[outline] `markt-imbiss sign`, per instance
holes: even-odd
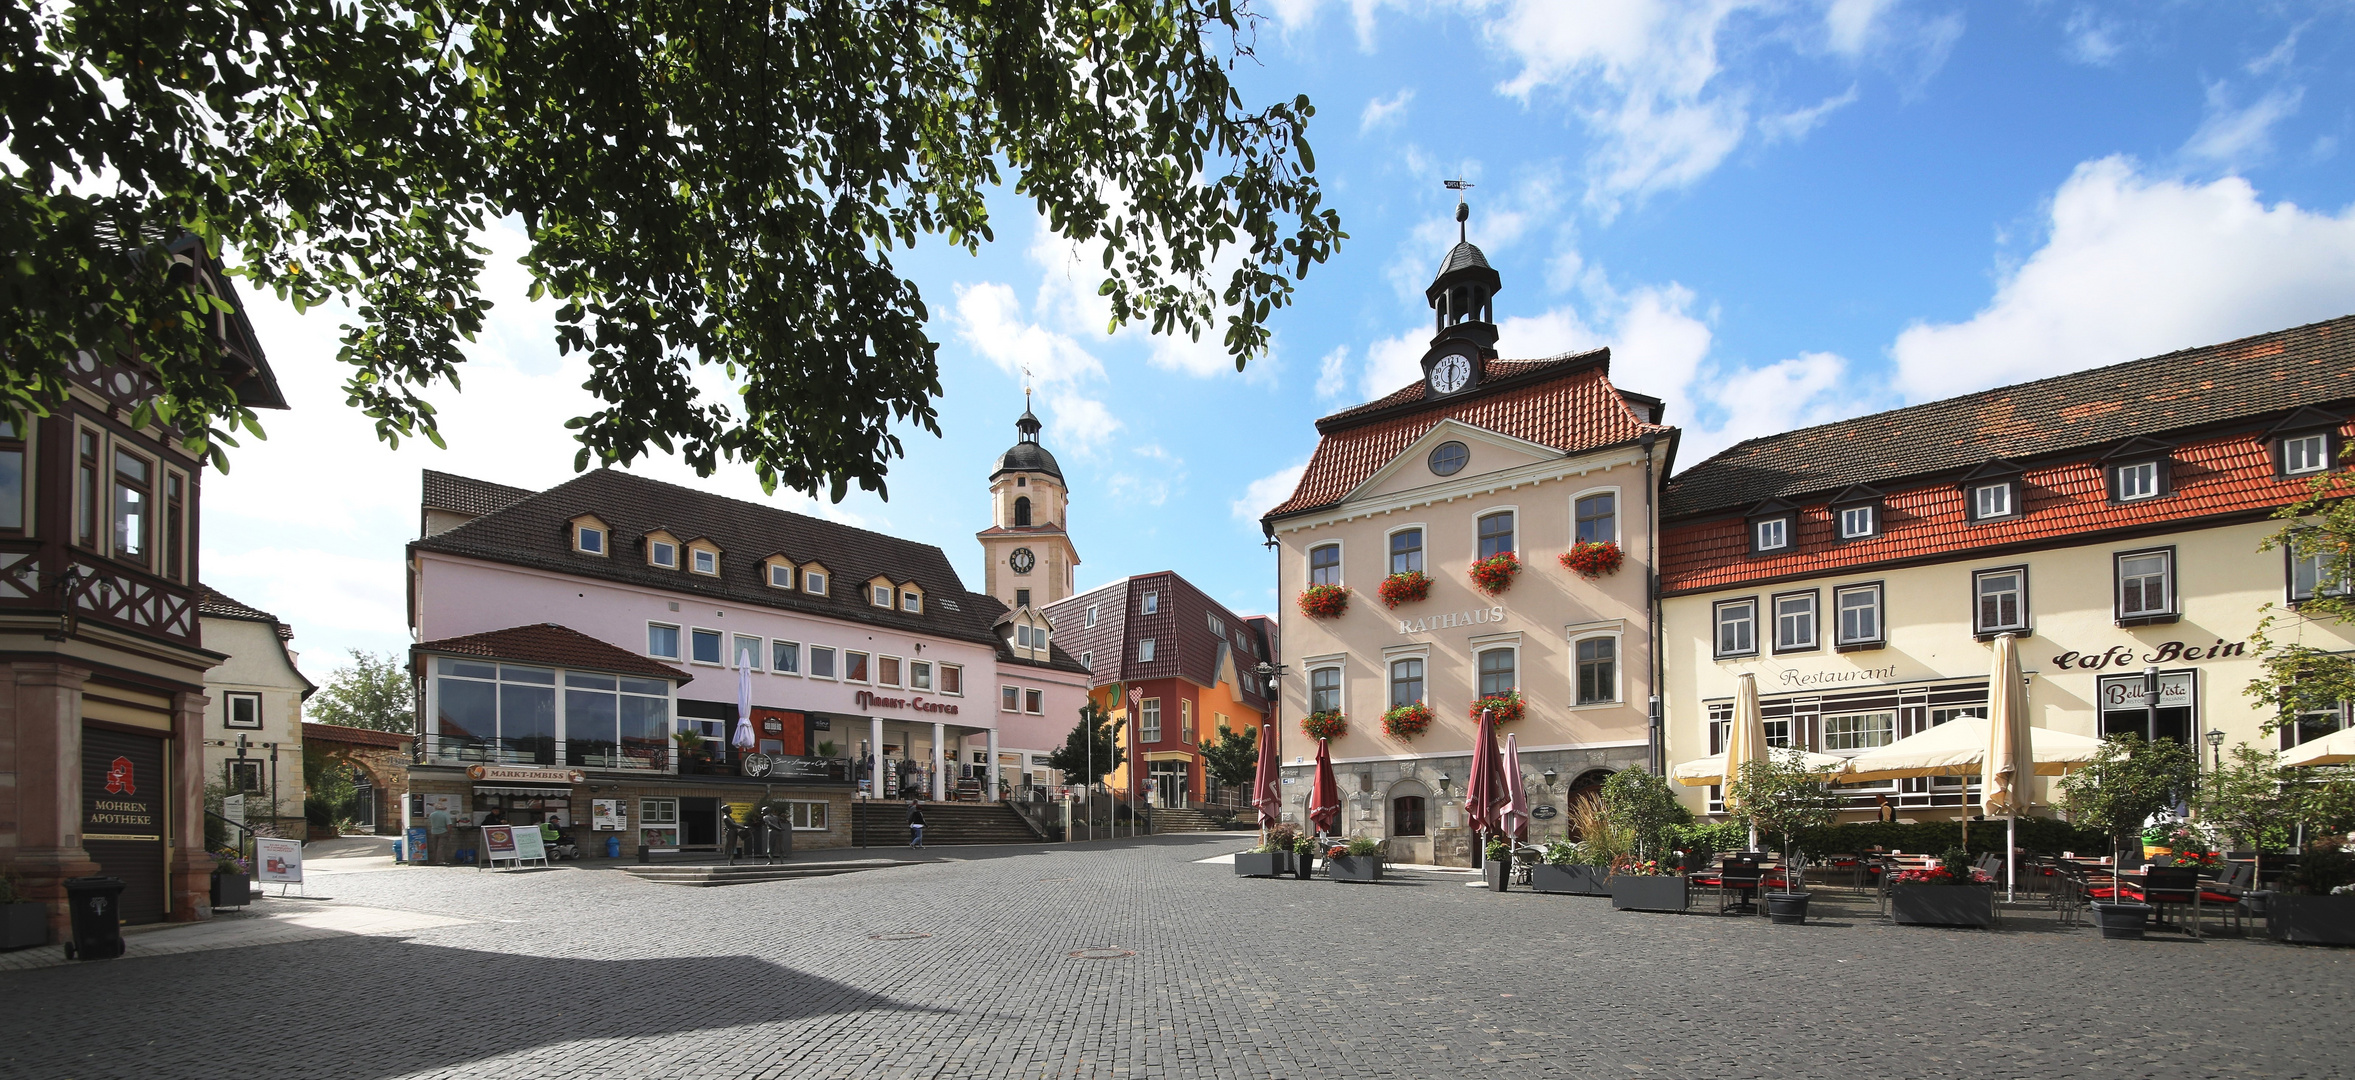
[[[468,768],[468,776],[475,782],[503,783],[580,784],[586,779],[581,771],[517,766],[475,765]]]

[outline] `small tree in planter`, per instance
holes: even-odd
[[[1297,605],[1303,614],[1316,619],[1328,619],[1340,617],[1346,610],[1348,602],[1348,591],[1346,587],[1337,585],[1312,585],[1302,592],[1297,600]]]
[[[2221,768],[2213,770],[2192,801],[2200,820],[2225,835],[2229,846],[2252,852],[2257,860],[2253,882],[2262,880],[2263,858],[2266,852],[2286,852],[2294,840],[2294,825],[2297,795],[2293,770],[2278,766],[2275,753],[2242,743],[2233,748]]]
[[[1576,573],[1586,580],[1595,580],[1602,576],[1616,572],[1623,563],[1623,552],[1615,541],[1579,541],[1560,557],[1561,566]]]
[[[1433,713],[1428,704],[1418,702],[1394,707],[1383,715],[1383,732],[1393,738],[1409,740],[1426,733],[1433,719]]]
[[[1476,722],[1484,710],[1494,713],[1494,722],[1500,725],[1520,720],[1525,713],[1526,701],[1517,689],[1481,697],[1473,701],[1469,708],[1469,717]]]
[[[1468,574],[1473,585],[1486,595],[1491,596],[1499,595],[1510,588],[1514,578],[1523,569],[1514,552],[1506,551],[1472,563]]]
[[[1633,855],[1639,858],[1662,858],[1670,848],[1669,840],[1674,828],[1692,822],[1692,814],[1676,797],[1663,777],[1641,769],[1626,769],[1612,775],[1602,785],[1601,799],[1608,823],[1628,831],[1633,841]]]
[[[1402,604],[1421,601],[1427,598],[1433,580],[1421,571],[1415,570],[1390,574],[1382,580],[1378,590],[1379,598],[1386,608],[1394,609]]]
[[[1733,816],[1748,823],[1761,834],[1772,833],[1779,837],[1784,858],[1784,892],[1767,897],[1770,913],[1776,922],[1803,922],[1808,898],[1796,882],[1795,837],[1801,831],[1829,825],[1839,809],[1839,799],[1806,763],[1803,752],[1791,747],[1759,760],[1745,762],[1726,788],[1726,802]]]
[[[1337,711],[1324,711],[1310,714],[1302,719],[1301,731],[1311,739],[1338,739],[1348,732],[1345,714]]]
[[[2063,778],[2059,785],[2061,806],[2072,822],[2097,828],[2109,836],[2113,869],[2122,871],[2121,839],[2138,833],[2151,816],[2174,803],[2177,794],[2191,791],[2198,780],[2197,752],[2169,738],[2150,743],[2132,733],[2110,737],[2087,768]],[[2114,892],[2109,901],[2093,904],[2097,924],[2105,937],[2139,937],[2152,909],[2147,904],[2128,902]]]

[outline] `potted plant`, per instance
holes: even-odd
[[[250,863],[235,852],[216,849],[212,854],[214,865],[210,883],[211,904],[214,908],[235,907],[241,908],[251,903],[251,886]]]
[[[1678,829],[1692,822],[1692,817],[1662,776],[1639,769],[1626,769],[1612,774],[1601,787],[1602,823],[1621,832],[1614,837],[1634,858],[1667,858]],[[1622,853],[1616,850],[1592,861],[1607,867],[1618,861]],[[1574,823],[1573,828],[1584,829],[1584,825]]]
[[[1381,878],[1381,842],[1368,837],[1357,837],[1346,842],[1331,845],[1326,853],[1329,876],[1335,881],[1378,882]]]
[[[1489,889],[1499,892],[1508,891],[1511,875],[1512,849],[1510,843],[1501,838],[1492,838],[1485,843],[1482,868],[1484,881]]]
[[[1686,879],[1678,874],[1675,866],[1655,860],[1629,859],[1614,865],[1608,880],[1613,906],[1615,910],[1684,911],[1689,899]]]
[[[1597,862],[1585,849],[1585,845],[1565,840],[1552,841],[1544,850],[1542,861],[1531,868],[1531,889],[1543,893],[1594,896],[1610,896],[1608,864]]]
[[[0,870],[0,950],[10,950],[48,944],[48,909],[46,904],[32,899],[22,891],[17,878],[12,874]]]
[[[1297,880],[1309,880],[1313,874],[1315,862],[1316,838],[1306,831],[1297,831],[1293,842],[1292,871]]]
[[[1525,713],[1526,701],[1518,690],[1514,689],[1481,697],[1472,702],[1469,709],[1470,718],[1476,722],[1483,711],[1493,712],[1495,723],[1504,724],[1520,720]]]
[[[1384,733],[1392,738],[1407,740],[1420,736],[1428,730],[1433,718],[1432,710],[1426,703],[1416,702],[1394,707],[1384,714],[1382,724]]]
[[[2112,866],[2123,871],[2123,858],[2118,852],[2123,836],[2138,835],[2148,819],[2194,789],[2199,774],[2196,752],[2169,738],[2150,743],[2130,733],[2110,737],[2085,769],[2063,778],[2059,785],[2061,806],[2072,822],[2098,829],[2110,837]],[[2153,907],[2125,896],[2121,889],[2090,904],[2096,924],[2104,938],[2141,939]]]
[[[1898,872],[1890,881],[1888,891],[1892,922],[1901,925],[1932,925],[1985,927],[1993,925],[1995,885],[1991,876],[1970,866],[1966,850],[1956,847],[1943,854],[1940,865]]]
[[[1521,571],[1521,564],[1513,552],[1507,551],[1471,563],[1469,574],[1472,584],[1486,595],[1495,596],[1509,589],[1514,578]]]
[[[2334,838],[2308,845],[2296,866],[2283,876],[2265,909],[2268,934],[2276,940],[2302,944],[2355,945],[2355,862]]]
[[[1293,848],[1296,842],[1297,829],[1289,825],[1282,825],[1270,830],[1261,844],[1236,856],[1236,872],[1238,876],[1267,877],[1280,877],[1290,873]]]
[[[1586,580],[1595,580],[1604,575],[1617,572],[1623,561],[1623,552],[1615,541],[1579,541],[1560,557],[1561,566],[1576,573]]]
[[[1418,569],[1390,574],[1383,579],[1378,589],[1378,597],[1386,608],[1394,609],[1402,604],[1421,601],[1427,598],[1433,580]]]
[[[681,762],[703,759],[702,748],[705,741],[699,732],[687,729],[679,729],[672,734],[672,738],[677,746]]]
[[[1303,614],[1316,619],[1327,619],[1339,617],[1346,611],[1348,600],[1348,591],[1346,587],[1337,585],[1313,585],[1302,591],[1297,600],[1297,605]]]
[[[1345,714],[1337,711],[1326,711],[1308,714],[1301,722],[1301,731],[1311,739],[1337,739],[1347,733],[1347,723]]]
[[[1782,891],[1765,894],[1769,916],[1775,923],[1803,923],[1810,897],[1794,870],[1795,837],[1803,830],[1819,829],[1832,823],[1840,807],[1839,798],[1827,788],[1820,775],[1806,764],[1803,752],[1793,747],[1759,760],[1745,762],[1726,787],[1725,802],[1734,816],[1762,834],[1771,833],[1780,836],[1783,855]]]

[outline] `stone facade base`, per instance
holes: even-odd
[[[1471,763],[1469,752],[1418,758],[1336,763],[1334,769],[1345,806],[1337,833],[1349,837],[1385,839],[1390,862],[1451,866],[1472,866],[1472,840],[1461,810]],[[1625,769],[1646,767],[1650,751],[1643,745],[1589,749],[1520,752],[1524,789],[1536,814],[1530,829],[1530,842],[1539,846],[1566,837],[1569,800],[1594,788],[1605,775]],[[1314,765],[1284,766],[1285,819],[1306,828]],[[1422,827],[1416,835],[1411,800],[1421,799]]]

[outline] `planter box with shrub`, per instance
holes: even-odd
[[[1562,865],[1540,864],[1532,868],[1531,886],[1536,892],[1593,896],[1610,896],[1611,892],[1606,869],[1590,865]]]
[[[48,944],[48,906],[35,900],[0,904],[0,950],[12,950]]]
[[[1245,852],[1235,856],[1235,871],[1238,876],[1265,877],[1280,877],[1290,873],[1292,854],[1284,852]]]
[[[244,874],[217,872],[211,876],[211,906],[215,908],[241,908],[251,903],[251,877]]]
[[[1377,882],[1381,879],[1381,857],[1374,855],[1344,855],[1327,859],[1328,874],[1334,881]]]
[[[2139,903],[2125,903],[2096,901],[2088,905],[2094,922],[2104,939],[2142,940],[2149,917],[2155,910],[2151,905]]]
[[[1502,892],[1508,890],[1511,874],[1511,868],[1509,864],[1495,859],[1491,859],[1483,864],[1483,877],[1488,888],[1492,891]]]
[[[1679,876],[1658,876],[1621,874],[1611,877],[1609,884],[1614,910],[1684,911],[1688,904],[1687,878]]]
[[[2276,940],[2300,944],[2355,945],[2355,895],[2310,895],[2275,893],[2267,900],[2266,915],[2268,934]]]
[[[1986,927],[1994,922],[1994,886],[1990,884],[1953,885],[1943,884],[1916,884],[1912,885],[1892,885],[1889,889],[1891,918],[1896,924]]]

